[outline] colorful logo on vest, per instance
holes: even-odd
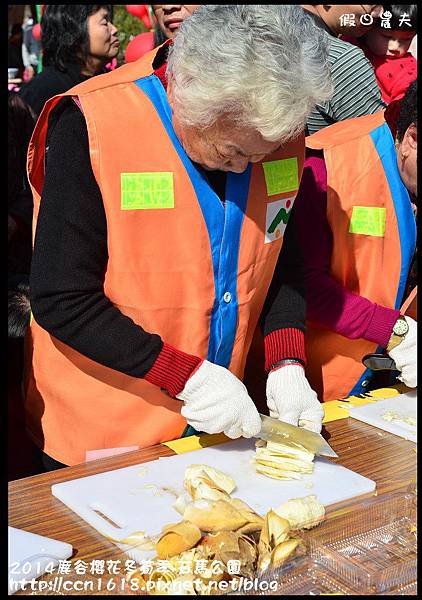
[[[294,201],[294,197],[291,197],[271,202],[267,204],[266,221],[265,243],[269,243],[277,240],[283,237]]]

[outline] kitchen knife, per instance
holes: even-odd
[[[317,455],[321,455],[333,457],[339,457],[322,436],[323,435],[308,430],[301,427],[297,427],[266,415],[260,414],[262,426],[260,432],[255,436],[266,441],[270,441],[282,443],[288,440],[300,444],[308,450]]]
[[[396,364],[392,358],[386,354],[372,353],[373,354],[368,354],[363,357],[362,362],[366,367],[370,369],[375,371],[382,370],[397,370]]]

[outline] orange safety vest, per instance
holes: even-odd
[[[398,309],[402,304],[405,287],[416,243],[416,227],[409,194],[401,180],[397,165],[394,140],[382,112],[337,123],[306,138],[306,147],[323,150],[327,173],[327,218],[331,228],[333,240],[330,273],[335,280],[353,292],[383,306]],[[365,354],[385,351],[365,339],[352,340],[309,321],[306,335],[307,377],[322,401],[328,401],[363,392],[368,385],[372,372],[364,367],[361,361]]]
[[[201,357],[228,368],[242,378],[246,358],[282,245],[284,229],[298,189],[304,161],[304,135],[260,163],[250,164],[244,173],[227,173],[225,208],[209,185],[204,172],[191,162],[174,133],[170,108],[164,88],[152,71],[150,54],[125,65],[111,73],[95,77],[48,101],[38,120],[29,148],[28,171],[34,198],[34,232],[38,213],[44,176],[45,141],[49,114],[62,96],[76,96],[86,120],[92,169],[101,190],[106,215],[109,256],[103,292],[122,312],[146,330],[160,335],[166,342],[187,353]],[[187,423],[180,413],[182,403],[146,381],[100,365],[53,337],[33,320],[30,329],[31,348],[26,395],[27,424],[30,436],[50,457],[69,465],[84,462],[86,450],[133,446],[145,447],[180,437]]]
[[[415,286],[410,293],[403,304],[400,310],[400,314],[405,314],[417,321],[417,286]]]

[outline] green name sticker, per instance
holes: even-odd
[[[297,157],[292,158],[263,162],[264,173],[268,196],[297,190],[299,186],[298,175],[298,168]]]
[[[169,172],[146,172],[142,173],[121,173],[121,210],[138,210],[174,208],[174,196],[173,173]]]
[[[385,232],[386,214],[386,208],[354,206],[352,210],[352,214],[350,222],[349,233],[375,236],[380,237],[384,237]]]

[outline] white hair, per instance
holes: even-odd
[[[329,39],[326,33],[314,24],[313,19],[298,5],[203,5],[183,22],[169,51],[167,77],[172,79],[173,102],[180,122],[187,126],[209,127],[220,117],[226,115],[240,125],[254,128],[268,141],[286,141],[297,136],[304,128],[308,115],[316,104],[329,99],[333,92],[327,55]]]

